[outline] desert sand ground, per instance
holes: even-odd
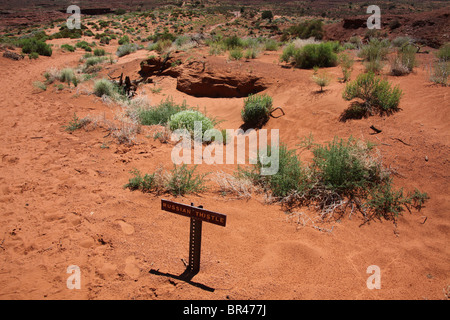
[[[63,130],[75,112],[81,118],[89,115],[112,119],[121,109],[89,93],[93,83],[88,82],[79,87],[57,91],[53,86],[42,92],[31,84],[50,68],[75,67],[83,53],[79,50],[74,53],[55,51],[51,57],[13,61],[0,56],[0,122],[0,183],[0,299],[296,299],[445,299],[449,292],[450,233],[449,160],[450,130],[449,89],[429,83],[428,67],[431,55],[419,54],[420,65],[407,77],[386,77],[402,89],[401,111],[389,116],[375,116],[359,120],[339,121],[339,116],[350,104],[341,97],[345,85],[335,80],[342,75],[339,67],[326,69],[334,79],[324,93],[317,94],[318,86],[310,79],[313,71],[280,67],[278,60],[281,52],[267,52],[255,60],[230,62],[266,76],[272,83],[263,93],[273,96],[274,106],[281,106],[287,115],[269,121],[265,129],[280,129],[280,139],[293,149],[303,136],[312,133],[317,142],[331,141],[335,135],[345,138],[352,136],[376,143],[385,165],[395,171],[394,184],[410,191],[417,187],[431,197],[421,211],[405,212],[396,222],[376,220],[363,224],[363,218],[357,214],[343,216],[338,222],[314,226],[310,224],[302,225],[295,214],[286,214],[278,205],[265,203],[261,196],[246,200],[235,200],[220,195],[212,180],[208,192],[183,197],[159,196],[123,189],[133,167],[145,172],[154,171],[159,165],[172,168],[170,154],[174,144],[164,144],[148,136],[146,129],[138,135],[134,146],[121,145],[112,140],[102,128],[69,132]],[[151,269],[178,275],[184,271],[188,253],[189,219],[160,210],[160,198],[198,205],[228,215],[226,228],[204,223],[201,270],[191,281],[214,289],[212,292],[186,282],[149,273]],[[168,77],[156,78],[160,92],[152,92],[153,83],[144,85],[138,89],[156,104],[170,95],[175,101],[198,107],[221,120],[223,128],[237,129],[242,123],[240,115],[244,98],[196,98],[177,91],[175,79]],[[102,74],[135,74],[139,69],[139,63],[149,55],[145,50],[139,50],[106,67]],[[81,290],[71,290],[66,287],[67,269],[71,265],[79,265],[81,273]],[[379,265],[381,272],[381,289],[369,290],[366,285],[370,265]],[[200,172],[233,171],[236,165],[199,165]],[[357,61],[352,79],[364,70]],[[370,125],[384,130],[375,136]],[[205,54],[206,59],[226,59],[226,56],[210,57]],[[116,47],[112,44],[104,48],[113,53]],[[298,208],[297,212],[310,213],[308,208]]]

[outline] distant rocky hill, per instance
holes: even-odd
[[[383,34],[387,33],[389,38],[394,38],[401,35],[413,38],[418,42],[431,47],[436,48],[445,43],[450,41],[450,8],[445,8],[422,13],[415,13],[400,15],[382,14],[381,19],[382,29],[379,31]],[[326,34],[326,38],[330,40],[336,40],[345,41],[355,35],[364,37],[368,31],[366,23],[367,19],[370,15],[359,16],[344,18],[341,22],[325,26]]]

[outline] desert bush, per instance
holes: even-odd
[[[249,95],[244,101],[244,107],[241,112],[241,115],[243,122],[249,125],[259,126],[263,125],[268,121],[270,117],[270,113],[273,109],[273,102],[272,98],[268,95],[264,94],[265,95]]]
[[[213,55],[213,56],[222,54],[226,49],[224,45],[220,43],[212,43],[209,48],[209,55]]]
[[[444,61],[450,61],[450,42],[445,44],[444,44],[438,51],[436,55],[439,60]]]
[[[381,113],[385,112],[389,113],[398,110],[398,106],[402,95],[402,90],[397,86],[392,88],[389,82],[378,77],[371,73],[360,74],[355,81],[348,83],[343,93],[343,98],[348,101],[357,98],[361,99],[364,101],[361,106],[371,114],[376,110]]]
[[[159,39],[154,46],[153,50],[155,50],[159,53],[162,53],[168,50],[172,45],[172,41],[168,39]]]
[[[38,53],[40,55],[47,56],[51,56],[52,54],[52,50],[51,46],[47,44],[43,41],[34,39],[35,38],[30,38],[32,39],[23,39],[18,42],[18,46],[22,48],[22,53],[26,54],[30,54],[34,52]]]
[[[62,46],[61,44],[61,49],[66,50],[70,52],[74,52],[75,51],[75,47],[72,46],[68,44],[63,44]]]
[[[313,81],[319,86],[321,87],[320,92],[323,92],[323,87],[325,87],[329,85],[331,81],[331,78],[329,74],[323,71],[312,76]]]
[[[250,48],[245,51],[244,56],[245,59],[255,59],[257,58],[259,54],[259,50],[258,50],[254,48]]]
[[[371,38],[368,44],[362,46],[357,56],[369,62],[379,60],[384,60],[389,52],[389,48],[390,44],[388,40],[380,40],[376,38]]]
[[[114,96],[117,92],[114,84],[110,81],[106,79],[101,79],[94,82],[94,94],[99,97],[101,97],[105,95],[109,97],[114,97]]]
[[[338,62],[341,67],[341,68],[343,75],[343,79],[342,77],[343,82],[346,82],[350,80],[351,74],[353,67],[354,61],[352,57],[345,53],[342,53],[338,55]]]
[[[180,168],[174,165],[174,169],[169,173],[166,185],[166,190],[170,193],[175,196],[189,194],[193,193],[196,194],[206,190],[205,180],[204,179],[207,174],[196,174],[195,171],[197,166],[192,167],[192,169],[188,169],[187,165],[183,164]]]
[[[450,61],[440,60],[435,62],[434,62],[431,68],[430,73],[430,81],[440,85],[447,86],[448,82],[448,78],[450,73]]]
[[[121,45],[127,44],[130,43],[130,40],[128,35],[126,35],[122,36],[118,41],[118,44]]]
[[[116,54],[119,57],[121,57],[129,54],[135,52],[138,48],[139,47],[135,44],[129,43],[125,44],[124,44],[118,47]]]
[[[242,49],[238,48],[236,48],[229,51],[229,60],[238,60],[242,59],[243,55]]]
[[[133,176],[124,187],[133,190],[141,190],[142,192],[169,193],[176,196],[181,195],[181,196],[194,193],[195,194],[206,190],[205,181],[204,179],[206,174],[195,174],[196,166],[191,169],[189,169],[185,163],[180,167],[174,166],[173,170],[169,172],[164,171],[162,168],[157,169],[154,173],[142,175],[142,174],[139,170],[135,169],[130,172]]]
[[[34,81],[33,84],[33,86],[42,90],[42,91],[46,91],[47,87],[45,84],[40,81]]]
[[[406,44],[401,47],[398,51],[396,56],[391,62],[391,74],[398,76],[411,73],[416,65],[416,58],[417,48],[412,45]]]
[[[200,112],[196,110],[185,110],[177,113],[171,116],[168,122],[168,126],[171,131],[174,131],[178,129],[187,129],[195,139],[202,141],[205,131],[209,130],[214,128],[214,122],[206,116]],[[202,136],[194,136],[195,122],[201,122],[202,126],[201,128],[202,132]]]
[[[62,69],[59,74],[59,80],[64,83],[64,82],[69,84],[72,83],[74,78],[76,77],[75,74],[74,70],[70,68],[64,68],[66,69]]]
[[[279,46],[278,42],[276,40],[270,39],[266,39],[264,42],[264,49],[267,51],[277,51]]]
[[[92,51],[92,49],[88,42],[84,41],[80,41],[75,44],[75,47],[84,49],[85,51],[90,52]]]
[[[93,52],[95,56],[104,56],[106,54],[105,50],[100,48],[95,48]]]
[[[323,26],[323,22],[319,20],[313,20],[309,21],[303,22],[295,26],[291,26],[284,31],[280,41],[287,41],[296,38],[307,39],[313,37],[318,40],[322,39],[324,34]]]
[[[143,125],[166,125],[168,122],[171,116],[185,110],[188,110],[188,107],[184,101],[182,104],[177,104],[170,98],[165,99],[167,100],[161,102],[158,106],[147,108],[139,108],[137,112],[138,114],[139,122]]]
[[[411,38],[407,36],[401,36],[397,37],[391,42],[392,46],[399,48],[403,47],[404,45],[408,45],[414,43],[414,40]]]
[[[334,53],[335,46],[331,41],[326,43],[305,45],[304,47],[300,49],[295,51],[293,58],[296,66],[300,68],[304,68],[309,69],[315,67],[331,67],[336,65],[337,61],[337,56],[335,52]]]
[[[222,40],[222,41],[224,45],[227,50],[231,50],[233,49],[240,48],[244,47],[244,43],[242,39],[239,37],[235,35],[230,37],[229,37]]]

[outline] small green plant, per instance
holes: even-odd
[[[119,39],[118,42],[119,45],[122,45],[130,43],[130,40],[128,35],[125,35]]]
[[[242,120],[248,125],[262,126],[269,120],[271,111],[273,110],[273,102],[272,98],[268,95],[264,94],[265,95],[249,95],[244,101],[244,107],[241,113]]]
[[[361,99],[364,101],[361,106],[371,114],[373,114],[376,110],[381,113],[385,112],[389,113],[398,110],[398,106],[402,95],[402,91],[399,86],[391,87],[390,83],[386,80],[384,80],[376,76],[372,73],[368,73],[364,74],[360,74],[355,81],[348,83],[343,93],[343,98],[348,101],[357,98]]]
[[[116,54],[119,57],[121,57],[129,54],[134,52],[138,49],[138,45],[137,45],[133,43],[127,43],[118,47]]]
[[[235,61],[242,59],[243,55],[242,49],[238,48],[236,48],[229,51],[229,60],[237,60]]]
[[[47,87],[45,84],[40,81],[35,81],[34,83],[33,81],[33,86],[42,90],[42,91],[46,91]]]
[[[312,77],[313,81],[319,86],[320,86],[320,92],[323,92],[323,89],[324,87],[329,85],[331,81],[331,78],[329,74],[325,72],[321,72],[314,75]]]
[[[345,53],[340,53],[338,56],[338,61],[342,71],[343,76],[342,81],[347,83],[350,79],[353,68],[354,61],[352,57]]]
[[[185,110],[177,113],[171,116],[168,122],[168,126],[171,131],[174,131],[178,129],[186,129],[193,135],[195,139],[202,141],[205,131],[209,130],[214,128],[214,122],[210,119],[200,112],[195,110]],[[202,136],[194,136],[195,132],[195,122],[201,122],[202,127],[201,128],[202,132]]]
[[[61,49],[63,49],[65,51],[73,52],[75,51],[75,47],[72,46],[68,44],[63,44],[62,46],[61,44]]]
[[[189,109],[185,101],[181,104],[176,104],[173,99],[168,97],[165,101],[163,101],[158,105],[154,107],[148,108],[142,108],[137,111],[139,122],[143,125],[166,125],[171,117],[173,115],[185,110]]]
[[[94,48],[94,52],[93,50],[95,56],[104,56],[106,53],[104,49],[100,48],[96,48],[95,50]]]
[[[176,196],[194,193],[196,194],[206,190],[206,186],[204,182],[204,179],[207,174],[196,174],[195,171],[198,166],[194,166],[192,169],[188,169],[187,165],[183,164],[180,168],[174,165],[174,169],[170,172],[168,180],[166,186],[168,192]]]
[[[116,92],[115,87],[113,83],[106,79],[99,79],[101,80],[97,80],[94,84],[94,94],[99,97],[101,97],[104,95],[111,97],[113,97]]]
[[[28,55],[29,59],[34,60],[38,58],[39,58],[39,54],[37,52],[33,52]]]
[[[431,68],[430,81],[443,86],[447,86],[448,84],[448,80],[450,73],[450,61],[440,60],[435,62],[434,62],[432,67]]]
[[[65,131],[72,132],[73,132],[84,127],[89,121],[87,118],[79,119],[76,114],[75,112],[72,119],[67,126],[63,126],[65,129]]]
[[[450,61],[450,42],[448,42],[441,47],[436,54],[437,58],[441,61],[445,61],[446,62]]]

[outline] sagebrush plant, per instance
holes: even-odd
[[[316,44],[318,45],[310,44],[312,45],[307,45],[302,48],[294,54],[294,60],[297,67],[302,68],[311,68],[315,66],[322,67],[331,67],[336,65],[337,61],[337,56],[333,49],[333,44],[329,43]]]
[[[356,98],[361,99],[364,101],[361,106],[370,114],[372,114],[376,111],[383,113],[388,113],[397,111],[403,93],[399,86],[392,87],[388,81],[376,76],[372,73],[365,73],[358,76],[356,80],[347,84],[342,96],[345,100],[349,101]]]
[[[340,53],[338,56],[338,62],[341,67],[342,72],[343,76],[342,81],[347,83],[350,79],[353,68],[354,63],[354,59],[349,55],[345,53]]]
[[[206,131],[214,128],[214,122],[202,113],[196,110],[185,110],[177,113],[171,116],[168,122],[168,126],[171,131],[174,131],[178,129],[185,129],[189,131],[194,138],[202,140],[205,132]],[[196,132],[195,131],[195,122],[201,122],[201,127],[202,133],[201,131],[202,136],[195,136]]]
[[[120,46],[119,46],[116,52],[116,54],[119,58],[120,57],[127,55],[136,51],[137,49],[138,51],[138,45],[137,45],[133,43],[126,43]]]
[[[268,199],[280,203],[285,210],[290,211],[297,207],[302,206],[315,207],[319,209],[319,218],[323,220],[340,219],[347,210],[362,212],[365,221],[375,218],[382,218],[395,221],[399,214],[405,209],[415,208],[420,210],[428,198],[427,194],[421,192],[417,189],[405,196],[402,189],[396,190],[389,172],[383,165],[374,144],[352,138],[344,139],[336,137],[330,142],[325,144],[317,144],[311,136],[302,141],[299,147],[304,150],[310,150],[313,155],[312,164],[304,165],[298,157],[295,150],[290,150],[284,145],[280,145],[279,160],[279,171],[271,176],[261,176],[261,162],[245,168],[238,168],[236,178],[249,180],[256,186],[268,194]]]
[[[417,49],[414,45],[406,44],[401,47],[397,52],[396,56],[394,58],[391,63],[391,73],[394,75],[399,76],[411,73],[416,65],[417,64],[416,57]]]
[[[123,92],[121,92],[120,88],[112,82],[107,79],[100,79],[94,82],[94,94],[99,97],[106,96],[107,96],[113,99],[119,99],[123,94]]]
[[[329,85],[331,81],[331,77],[330,76],[327,72],[323,71],[322,72],[318,72],[318,73],[312,76],[313,81],[319,86],[320,86],[320,92],[323,92],[323,88]]]
[[[447,86],[448,84],[448,78],[450,74],[450,61],[442,60],[443,59],[436,61],[435,61],[430,69],[430,81],[443,86]]]
[[[172,98],[168,97],[165,101],[161,101],[157,106],[145,108],[139,108],[137,111],[139,121],[143,125],[166,125],[168,122],[171,116],[182,111],[189,109],[185,101],[181,104],[176,104]]]
[[[270,118],[270,114],[273,109],[273,98],[266,94],[261,95],[249,95],[244,101],[244,107],[241,111],[241,115],[242,119],[245,123],[249,125],[260,126],[265,124]]]
[[[206,174],[198,174],[195,172],[197,165],[189,169],[185,163],[181,166],[174,165],[174,168],[170,171],[166,171],[161,167],[152,173],[143,175],[139,170],[133,169],[130,173],[134,176],[129,179],[128,183],[123,186],[131,190],[139,190],[147,193],[152,192],[157,194],[164,193],[169,193],[175,196],[183,196],[187,194],[197,194],[206,190],[205,180]]]
[[[235,61],[242,59],[242,58],[244,55],[242,49],[238,48],[236,48],[229,51],[229,60],[237,60]]]

